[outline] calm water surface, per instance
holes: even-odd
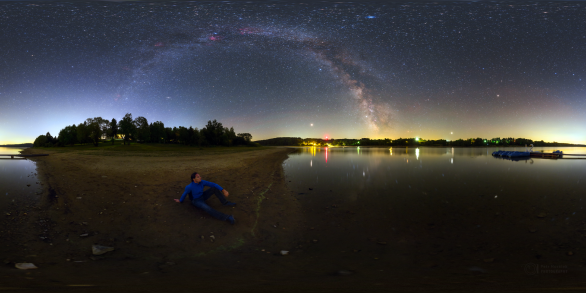
[[[4,156],[0,158],[0,209],[4,208],[14,202],[27,202],[37,200],[42,190],[41,186],[36,174],[36,163],[32,161],[24,159],[12,159]],[[0,154],[18,154],[24,148],[0,147]]]
[[[492,152],[498,148],[330,148],[305,148],[293,155],[283,164],[287,175],[299,191],[306,189],[336,191],[332,198],[344,197],[350,199],[355,199],[361,196],[371,198],[376,196],[389,197],[404,195],[416,196],[423,201],[427,196],[457,193],[491,196],[496,200],[509,196],[514,196],[514,192],[522,188],[525,193],[546,198],[545,190],[535,187],[544,186],[548,190],[554,187],[557,192],[575,193],[586,184],[586,161],[579,158],[586,158],[586,148],[561,148],[566,154],[584,154],[584,157],[566,157],[557,160],[532,158],[515,161],[492,157]],[[541,148],[534,150],[549,152],[557,148]],[[506,148],[506,150],[524,150],[524,148]],[[372,193],[365,193],[366,189]]]
[[[288,183],[307,212],[308,223],[317,231],[312,237],[321,237],[326,247],[340,251],[341,256],[331,260],[368,269],[374,266],[382,270],[402,266],[406,269],[451,268],[456,272],[481,272],[510,270],[513,275],[526,276],[525,265],[533,274],[534,263],[566,266],[567,275],[583,271],[578,254],[582,254],[586,215],[586,160],[568,156],[563,159],[526,159],[515,161],[492,157],[493,148],[348,148],[302,148],[283,163]],[[535,148],[533,151],[561,149],[567,154],[586,154],[586,148]],[[507,150],[524,150],[525,148],[507,148]],[[341,252],[356,252],[347,256]],[[371,264],[368,259],[379,261]]]

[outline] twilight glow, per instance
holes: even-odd
[[[512,5],[508,3],[442,2],[427,4],[373,2],[304,4],[292,2],[187,2],[167,3],[91,2],[77,3],[10,2],[0,4],[0,144],[31,142],[48,131],[54,136],[67,125],[78,124],[91,117],[119,120],[126,113],[146,117],[149,122],[162,121],[166,127],[181,126],[202,128],[209,120],[216,119],[237,132],[250,132],[255,140],[284,136],[326,138],[383,138],[416,137],[429,139],[513,137],[586,144],[586,124],[585,73],[586,12],[579,2],[539,2]]]

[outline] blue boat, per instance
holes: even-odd
[[[530,152],[522,152],[514,151],[516,152],[512,152],[507,156],[510,158],[517,157],[515,158],[522,157],[528,157],[530,156]]]
[[[516,157],[514,158],[524,157],[528,157],[530,156],[530,152],[510,151],[503,151],[499,150],[492,153],[493,156],[498,157],[502,157],[511,158]]]

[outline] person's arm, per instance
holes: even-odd
[[[225,197],[228,197],[229,195],[228,191],[217,184],[212,182],[202,180],[203,185],[206,186],[213,187],[221,191]]]
[[[174,199],[174,201],[178,203],[182,203],[184,199],[189,192],[190,191],[189,186],[189,184],[185,189],[185,190],[181,197],[179,198],[181,199]]]

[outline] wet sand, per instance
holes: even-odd
[[[51,153],[48,157],[36,158],[39,174],[47,189],[39,201],[15,205],[3,222],[2,243],[1,257],[4,263],[0,270],[0,290],[30,290],[38,292],[193,292],[277,292],[523,292],[540,291],[573,292],[586,286],[582,277],[579,234],[567,239],[526,240],[538,234],[526,230],[537,226],[524,227],[521,233],[506,224],[515,223],[527,216],[539,223],[535,215],[515,215],[516,205],[500,207],[496,210],[465,203],[448,218],[432,207],[405,206],[399,197],[395,208],[371,211],[376,202],[328,201],[322,195],[330,190],[296,190],[284,176],[281,164],[291,149],[275,148],[233,153],[184,154],[155,156],[138,153],[94,154],[83,152],[63,153],[29,149],[29,153]],[[212,198],[207,202],[217,210],[236,216],[236,226],[219,221],[198,210],[187,201],[181,204],[175,203],[195,170],[205,179],[217,183],[230,192],[229,200],[239,203],[235,208],[221,206],[217,199]],[[563,273],[535,274],[527,264],[566,265]],[[114,247],[113,251],[97,257],[91,253],[92,244]],[[38,266],[37,270],[24,271],[13,268],[16,262],[31,262]],[[481,231],[464,223],[466,219],[494,225]],[[576,226],[559,232],[547,231],[553,235],[575,231]],[[563,244],[551,248],[547,241]],[[288,256],[280,255],[281,249],[290,251]],[[570,249],[576,256],[566,255]]]

